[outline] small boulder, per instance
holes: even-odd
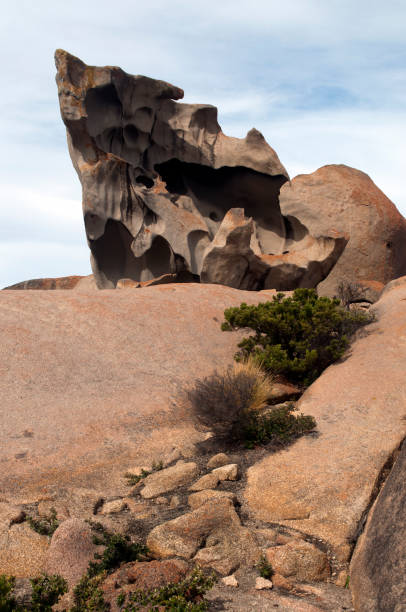
[[[330,575],[330,570],[327,555],[312,544],[302,540],[294,540],[281,546],[274,547],[267,549],[266,554],[267,559],[271,564],[274,571],[281,574],[285,577],[292,577],[300,581],[305,581],[314,582],[326,580]]]
[[[186,463],[182,460],[179,460],[174,466],[155,472],[146,477],[144,481],[145,486],[141,491],[141,496],[147,499],[160,496],[161,494],[166,493],[180,486],[188,485],[198,473],[198,466],[193,462]]]
[[[66,579],[70,587],[75,586],[87,569],[89,562],[94,560],[94,554],[100,551],[100,546],[94,545],[92,531],[89,525],[85,521],[74,518],[67,520],[60,525],[53,535],[47,556],[46,569],[47,573],[52,574],[59,574]]]
[[[271,589],[272,589],[273,585],[272,581],[269,580],[262,577],[257,577],[256,579],[255,588],[256,590]]]
[[[100,513],[105,515],[108,514],[112,514],[119,513],[126,509],[127,507],[125,500],[121,499],[117,499],[105,503],[102,507]]]
[[[228,576],[226,576],[221,579],[222,583],[226,586],[233,587],[235,588],[239,586],[239,584],[234,574]]]
[[[228,464],[221,467],[215,469],[211,472],[219,478],[219,481],[233,481],[237,480],[238,476],[238,464]]]
[[[210,500],[193,511],[157,526],[152,530],[147,538],[147,546],[154,556],[164,558],[178,556],[188,559],[193,558],[199,565],[211,567],[224,575],[228,575],[242,564],[254,564],[260,556],[260,552],[253,537],[247,528],[242,527],[231,500],[223,498]],[[204,543],[206,548],[199,549]]]
[[[229,458],[225,453],[219,453],[211,457],[207,464],[207,468],[210,469],[221,467],[230,463]]]
[[[220,481],[219,476],[213,472],[211,472],[203,476],[189,487],[189,491],[201,491],[209,489],[212,489],[216,487]]]
[[[205,503],[209,500],[214,500],[224,498],[228,498],[234,503],[236,502],[236,498],[235,494],[229,491],[214,490],[208,489],[209,490],[204,490],[193,493],[189,496],[188,501],[189,506],[194,510]]]

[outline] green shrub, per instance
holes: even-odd
[[[31,602],[29,608],[32,612],[51,612],[53,606],[57,603],[62,595],[68,591],[67,581],[59,575],[51,575],[43,574],[31,580],[32,589]],[[0,575],[0,612],[24,612],[27,607],[22,607],[17,604],[12,594],[15,584],[15,576]]]
[[[271,381],[264,371],[251,359],[245,362],[235,364],[234,367],[221,372],[216,372],[205,378],[195,381],[194,385],[186,392],[195,420],[199,423],[211,429],[217,436],[225,438],[231,441],[239,441],[243,436],[245,426],[249,424],[256,414],[265,404],[272,391]]]
[[[208,609],[208,602],[203,600],[203,595],[214,585],[215,581],[214,575],[207,576],[202,570],[196,568],[189,577],[178,583],[170,583],[159,589],[154,589],[147,591],[138,590],[131,593],[128,598],[128,604],[123,608],[123,612],[134,612],[138,610],[154,611],[165,610],[176,612],[202,612]]]
[[[222,325],[223,332],[243,328],[251,328],[255,333],[238,344],[240,350],[235,359],[240,360],[252,355],[267,370],[277,375],[282,375],[291,381],[305,387],[312,383],[326,367],[341,357],[348,346],[350,336],[361,326],[365,325],[371,321],[371,315],[361,312],[344,310],[337,298],[318,297],[315,289],[300,289],[294,290],[293,297],[285,297],[283,293],[279,293],[270,301],[256,305],[249,305],[242,303],[240,307],[229,308],[225,312],[225,321]]]
[[[88,574],[84,575],[73,591],[74,600],[74,604],[70,611],[71,612],[85,612],[89,611],[96,612],[107,612],[110,608],[109,604],[106,603],[103,596],[103,592],[100,587],[102,582],[105,577],[106,573],[104,573],[91,577]]]
[[[0,612],[12,612],[18,609],[12,596],[12,594],[15,584],[15,577],[2,574],[0,577]]]
[[[274,572],[272,566],[268,561],[264,555],[262,555],[259,562],[257,564],[257,568],[261,577],[266,579],[270,579],[272,576]]]
[[[143,479],[144,479],[152,473],[163,469],[163,463],[161,460],[160,462],[152,464],[151,470],[146,470],[142,468],[140,474],[134,474],[130,472],[125,473],[124,476],[127,480],[128,486],[134,486],[139,483]]]
[[[32,579],[31,578],[32,590],[32,597],[31,610],[35,612],[51,612],[53,607],[59,600],[62,595],[68,591],[68,586],[65,579],[58,575],[51,575],[43,574],[42,576]]]
[[[93,540],[96,545],[103,545],[105,547],[102,553],[95,553],[94,557],[97,561],[89,563],[88,572],[88,576],[92,577],[105,571],[109,572],[118,567],[123,563],[140,560],[145,560],[147,552],[147,547],[139,543],[132,543],[129,536],[109,532],[99,523],[90,522],[92,529],[95,533]]]
[[[297,410],[293,402],[286,405],[271,407],[264,413],[256,414],[251,415],[251,419],[246,422],[242,431],[242,435],[246,446],[250,448],[260,444],[266,444],[270,442],[282,443],[286,443],[304,434],[314,430],[316,426],[316,421],[312,416],[300,414],[293,414]]]
[[[46,535],[51,537],[58,527],[59,525],[55,508],[51,508],[49,515],[42,517],[38,519],[28,516],[26,520],[32,529],[38,533],[42,535]]]

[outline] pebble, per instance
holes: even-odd
[[[237,587],[240,585],[239,584],[235,576],[236,575],[231,574],[233,575],[226,576],[222,578],[222,581],[224,585],[231,587]]]
[[[261,577],[257,577],[256,579],[255,588],[256,590],[271,589],[272,589],[273,585],[272,581],[269,580]]]

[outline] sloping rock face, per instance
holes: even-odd
[[[317,423],[317,434],[301,438],[292,446],[278,453],[268,456],[248,469],[245,496],[249,511],[258,519],[282,524],[323,540],[331,547],[339,560],[346,561],[349,557],[363,523],[364,515],[373,497],[376,483],[385,464],[406,434],[405,408],[406,404],[406,383],[404,369],[406,358],[406,276],[387,287],[379,300],[372,308],[377,318],[353,344],[349,356],[344,360],[329,367],[305,392],[298,404],[298,409],[305,414],[313,415]]]
[[[178,103],[184,92],[171,84],[141,76],[132,76],[115,67],[91,67],[61,49],[56,54],[57,80],[62,118],[67,128],[70,154],[83,188],[83,213],[95,280],[99,288],[114,288],[120,279],[147,281],[155,277],[187,271],[207,283],[220,283],[237,288],[252,290],[267,288],[287,289],[298,286],[312,287],[322,280],[337,260],[346,244],[345,234],[330,229],[322,235],[311,236],[302,223],[288,223],[281,213],[278,200],[280,188],[289,178],[277,155],[257,130],[251,130],[244,139],[229,138],[223,134],[217,121],[217,109],[209,105]],[[230,210],[231,222],[225,218]]]
[[[364,172],[342,165],[327,165],[310,174],[298,176],[282,187],[280,195],[280,207],[285,218],[299,234],[298,218],[312,236],[324,236],[332,228],[349,236],[349,241],[338,262],[318,287],[319,293],[330,296],[337,293],[337,285],[342,281],[352,282],[359,281],[378,281],[385,284],[391,280],[406,274],[406,221],[393,204]],[[303,240],[307,239],[304,233]]]
[[[350,584],[356,612],[391,612],[395,610],[401,611],[406,609],[406,453],[406,442],[405,440],[393,468],[369,515],[365,530],[357,544],[351,565],[351,579]]]
[[[228,287],[187,283],[156,286],[134,290],[93,292],[39,291],[4,291],[0,292],[0,395],[2,399],[0,410],[0,496],[18,501],[50,496],[55,489],[73,487],[78,495],[83,490],[91,512],[98,499],[88,489],[104,491],[107,481],[112,491],[128,494],[123,474],[134,465],[150,465],[163,459],[177,447],[187,456],[194,443],[205,435],[195,431],[189,415],[179,399],[181,390],[196,380],[232,363],[239,335],[223,333],[220,328],[225,308],[241,302],[254,303],[271,298],[274,292],[241,292]]]
[[[23,281],[4,288],[6,290],[44,290],[67,289],[73,289],[86,277],[80,276],[66,276],[68,277],[50,278],[42,278]]]

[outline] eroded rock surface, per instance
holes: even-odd
[[[406,492],[406,441],[405,441],[386,482],[378,497],[374,506],[368,517],[364,532],[358,542],[351,564],[351,576],[350,585],[354,600],[354,604],[357,612],[391,612],[395,610],[401,612],[406,610]]]
[[[267,288],[288,289],[298,286],[313,287],[326,276],[343,251],[347,239],[345,234],[330,228],[322,235],[312,236],[300,221],[285,220],[279,208],[279,190],[289,178],[277,155],[258,130],[252,129],[243,140],[224,136],[217,121],[217,109],[209,105],[179,103],[184,91],[168,83],[143,76],[133,76],[116,67],[91,67],[61,49],[56,54],[57,80],[62,118],[67,128],[70,155],[83,187],[83,212],[95,280],[99,288],[114,288],[122,278],[142,282],[167,274],[178,274],[186,271],[207,283],[219,283],[238,288],[252,290]]]
[[[353,344],[346,359],[329,367],[305,392],[298,404],[299,411],[315,416],[318,434],[303,437],[290,447],[266,458],[253,466],[247,472],[248,482],[245,494],[248,506],[256,518],[285,525],[324,540],[332,547],[337,558],[343,562],[348,559],[374,491],[377,480],[386,462],[406,434],[405,408],[406,402],[406,385],[404,373],[406,358],[406,276],[385,289],[380,299],[372,308],[377,318]]]
[[[349,241],[337,264],[333,267],[317,290],[325,295],[335,295],[338,282],[375,281],[385,284],[391,280],[406,274],[406,251],[404,247],[406,239],[406,221],[393,204],[373,182],[367,174],[345,165],[327,165],[310,174],[298,176],[281,188],[280,199],[281,210],[292,232],[296,234],[300,245],[300,222],[312,236],[325,236],[332,228],[347,235]],[[307,240],[306,233],[303,228],[303,241]]]

